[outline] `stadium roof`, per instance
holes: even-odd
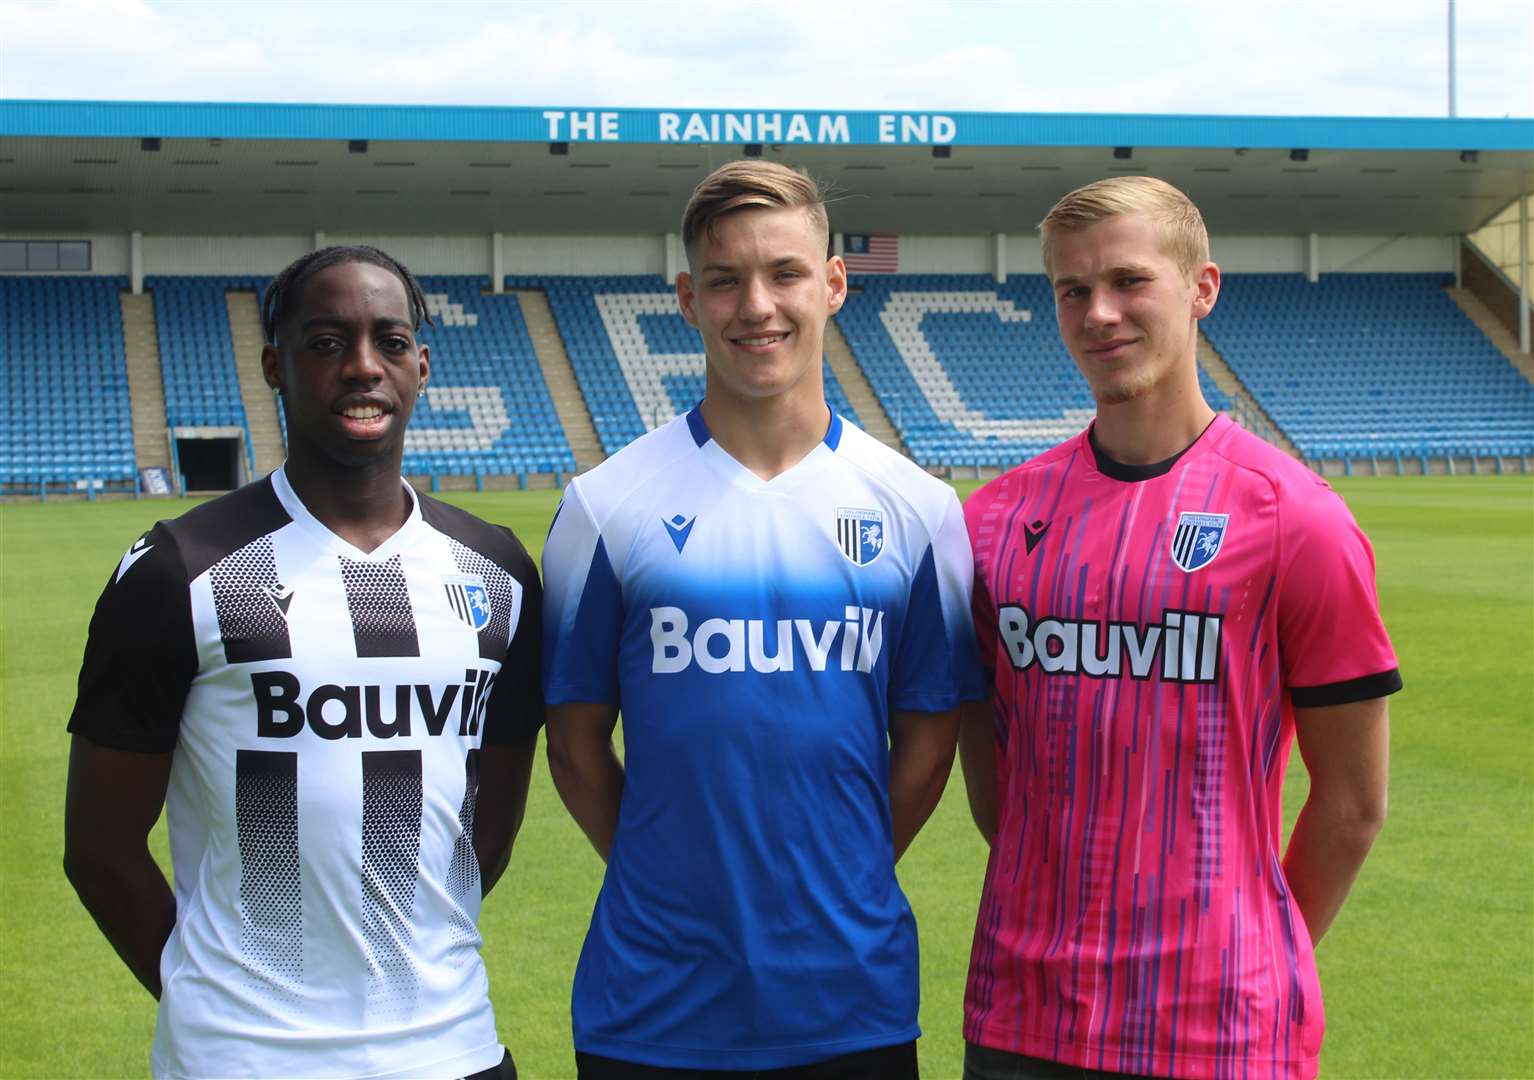
[[[765,157],[803,165],[847,194],[832,211],[839,230],[946,234],[1030,231],[1059,193],[1110,173],[1151,172],[1183,187],[1200,204],[1213,231],[1288,234],[1452,234],[1472,231],[1521,194],[1534,191],[1534,120],[861,112],[0,101],[0,225],[2,229],[264,234],[299,231],[426,233],[482,231],[591,234],[674,231],[688,192],[705,171],[754,147]]]

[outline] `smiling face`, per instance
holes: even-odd
[[[405,285],[382,266],[350,261],[328,267],[310,276],[278,331],[278,343],[263,349],[262,364],[268,384],[281,389],[288,427],[289,455],[308,464],[350,467],[386,465],[397,472],[403,451],[404,432],[419,391],[425,386],[429,370],[429,349],[417,341]]]
[[[1190,378],[1196,388],[1197,320],[1209,313],[1219,292],[1219,269],[1208,261],[1185,273],[1164,249],[1162,227],[1143,213],[1121,214],[1081,229],[1061,229],[1050,234],[1048,271],[1052,280],[1060,335],[1100,405],[1116,405],[1152,396],[1162,389],[1186,390]]]
[[[839,257],[826,258],[826,233],[805,209],[749,207],[715,218],[712,229],[699,236],[689,254],[690,272],[678,275],[677,294],[682,314],[701,334],[707,359],[707,394],[711,405],[723,407],[787,395],[807,408],[824,410],[821,364],[825,323],[846,300],[846,269]]]

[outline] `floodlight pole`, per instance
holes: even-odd
[[[1452,119],[1457,116],[1456,97],[1455,0],[1447,0],[1448,39],[1448,117]]]

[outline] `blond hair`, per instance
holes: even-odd
[[[1181,190],[1162,180],[1148,176],[1120,176],[1097,181],[1074,190],[1060,199],[1040,223],[1042,254],[1046,272],[1050,269],[1051,239],[1055,232],[1081,230],[1118,216],[1142,213],[1158,226],[1164,253],[1176,263],[1186,276],[1191,278],[1196,268],[1210,259],[1208,235],[1199,209]]]
[[[829,238],[829,223],[822,186],[805,172],[778,163],[756,159],[731,161],[713,171],[697,185],[684,211],[681,235],[684,247],[690,256],[697,241],[705,235],[712,237],[715,222],[723,216],[742,209],[755,207],[793,209],[804,209],[817,229]]]

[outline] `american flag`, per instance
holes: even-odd
[[[849,273],[894,273],[898,271],[898,236],[894,234],[845,234],[843,257]]]

